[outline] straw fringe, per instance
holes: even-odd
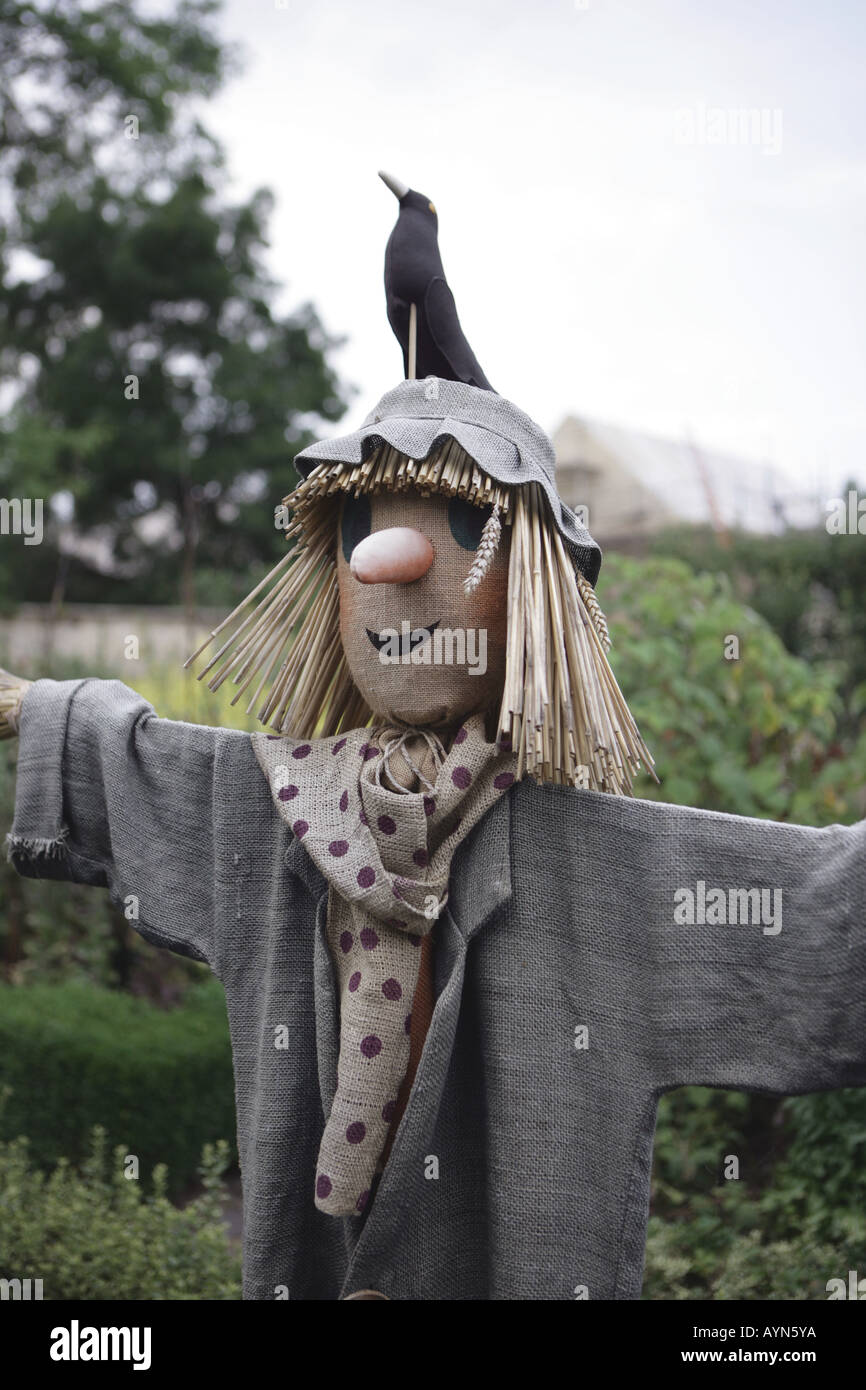
[[[436,454],[418,463],[384,444],[359,466],[321,463],[282,502],[294,515],[285,537],[295,545],[184,663],[189,668],[219,637],[224,640],[197,676],[214,692],[228,679],[238,688],[230,703],[237,704],[258,678],[245,710],[267,726],[300,738],[322,737],[368,724],[372,714],[352,681],[339,637],[339,604],[335,551],[336,547],[335,504],[342,495],[414,489],[426,496],[436,493],[460,497],[475,505],[492,507],[473,566],[477,585],[491,562],[501,531],[501,517],[509,515],[509,491],[482,473],[473,459],[452,439]]]
[[[25,694],[31,683],[0,668],[0,740],[5,740],[17,736],[18,732],[21,706]]]

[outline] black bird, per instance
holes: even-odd
[[[429,198],[381,171],[379,175],[399,200],[399,216],[388,240],[385,256],[385,286],[388,319],[403,351],[405,375],[420,378],[432,375],[443,379],[460,381],[482,389],[493,390],[461,328],[453,295],[446,281],[438,244],[438,219],[434,205]],[[415,360],[413,365],[410,340],[413,316],[415,329]]]

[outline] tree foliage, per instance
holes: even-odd
[[[271,564],[280,552],[271,507],[292,485],[291,455],[311,439],[314,423],[338,418],[344,407],[327,355],[331,345],[309,303],[284,316],[274,310],[277,287],[263,265],[271,195],[262,189],[240,204],[228,200],[222,153],[195,116],[195,103],[216,91],[230,64],[213,31],[211,0],[182,0],[165,20],[145,19],[138,0],[93,4],[7,3],[0,5],[1,134],[0,270],[4,289],[0,318],[0,377],[7,404],[0,435],[0,485],[8,495],[55,498],[55,513],[43,546],[3,544],[6,594],[91,599],[105,597],[104,571],[123,576],[128,601],[193,601],[198,588],[214,600],[213,575],[234,576],[242,592],[251,566]]]

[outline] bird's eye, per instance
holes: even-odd
[[[371,506],[368,496],[362,495],[357,497],[349,496],[344,501],[341,523],[342,548],[345,559],[349,562],[354,548],[371,532]]]
[[[479,507],[456,497],[449,500],[448,507],[448,516],[451,533],[457,543],[463,548],[470,551],[477,550],[485,524],[492,511],[491,507]]]
[[[435,214],[436,213],[436,209],[433,203],[432,202],[428,202],[428,206],[430,211]]]

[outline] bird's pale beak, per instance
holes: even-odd
[[[379,176],[390,190],[394,193],[398,200],[402,200],[405,195],[410,191],[409,186],[393,176],[385,172],[380,170]]]

